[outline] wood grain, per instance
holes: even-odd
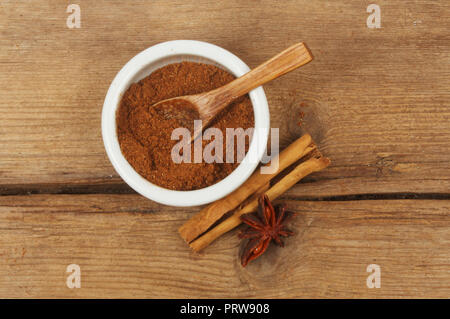
[[[212,42],[234,52],[253,68],[294,42],[305,41],[311,49],[315,58],[314,62],[265,86],[270,106],[272,127],[280,127],[281,147],[285,146],[306,131],[310,132],[324,154],[333,159],[333,167],[307,181],[293,193],[299,196],[327,196],[352,194],[410,192],[417,193],[447,193],[450,188],[450,92],[450,34],[450,2],[444,1],[378,1],[382,11],[382,29],[368,29],[366,25],[366,4],[358,0],[325,2],[300,0],[277,3],[263,0],[255,2],[234,1],[205,1],[133,1],[113,4],[107,1],[80,1],[82,22],[81,29],[66,28],[66,4],[52,1],[3,1],[0,5],[0,63],[2,70],[0,74],[0,186],[7,189],[9,185],[21,185],[25,188],[49,183],[61,189],[69,183],[123,183],[110,165],[103,148],[100,129],[100,116],[103,100],[108,87],[118,70],[133,56],[144,49],[159,42],[176,39],[196,39]],[[297,126],[299,111],[306,113],[302,129]]]
[[[146,297],[151,298],[236,297],[284,298],[315,297],[448,297],[450,293],[450,215],[450,201],[411,200],[342,202],[311,202],[289,201],[288,206],[299,214],[291,226],[297,235],[286,240],[287,247],[283,249],[271,247],[265,255],[244,268],[240,266],[238,258],[240,243],[234,230],[207,248],[203,254],[196,254],[188,250],[176,230],[195,209],[183,210],[159,206],[137,195],[33,195],[33,196],[0,196],[0,213],[2,217],[0,236],[0,297]],[[66,267],[73,262],[81,267],[81,289],[66,288]],[[366,267],[373,263],[381,266],[381,289],[368,289],[366,285]]]

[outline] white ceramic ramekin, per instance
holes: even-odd
[[[267,143],[270,124],[268,103],[263,88],[259,87],[249,93],[254,112],[255,128],[252,140],[246,157],[232,173],[224,179],[215,184],[205,188],[191,191],[177,191],[166,189],[151,183],[137,173],[122,154],[118,140],[116,128],[116,112],[123,94],[131,84],[140,80],[160,68],[168,64],[183,61],[189,61],[213,64],[228,71],[237,77],[241,76],[249,71],[248,66],[236,56],[228,51],[215,45],[200,41],[184,40],[177,40],[158,44],[143,51],[130,60],[117,74],[110,86],[104,102],[102,114],[102,135],[107,154],[113,166],[122,179],[137,192],[150,199],[163,204],[175,206],[194,206],[209,203],[225,196],[240,186],[252,173],[263,156]]]

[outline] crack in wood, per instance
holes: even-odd
[[[11,185],[0,185],[0,196],[17,196],[43,194],[67,195],[88,194],[113,194],[117,195],[124,194],[137,194],[134,190],[124,183],[104,184],[99,185],[86,183],[87,184],[33,184],[25,185],[21,184]],[[401,199],[434,200],[450,200],[450,193],[425,193],[403,192],[397,192],[395,193],[375,193],[355,194],[341,195],[319,196],[301,196],[284,195],[279,199],[290,200],[315,201],[345,201],[368,200],[397,200]]]
[[[450,200],[450,193],[416,193],[407,192],[403,193],[378,193],[356,194],[343,195],[331,196],[321,196],[317,197],[305,196],[281,196],[280,199],[289,200],[314,201],[346,201],[369,200],[397,200],[406,199],[429,200]]]
[[[0,185],[0,196],[23,195],[46,194],[136,194],[136,192],[126,184],[122,183],[94,184],[85,183],[75,184],[58,184],[29,184],[25,185],[21,184],[5,185]]]

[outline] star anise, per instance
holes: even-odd
[[[277,206],[274,208],[266,195],[264,194],[258,200],[259,205],[257,213],[252,213],[241,216],[242,222],[250,226],[239,234],[239,238],[248,238],[249,240],[241,256],[241,263],[244,268],[250,262],[264,253],[272,240],[277,244],[283,248],[284,244],[281,237],[287,237],[293,235],[293,232],[286,228],[285,225],[295,214],[287,211],[285,206]]]

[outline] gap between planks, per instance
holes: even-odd
[[[64,184],[60,183],[50,184],[26,184],[0,185],[0,196],[13,196],[34,195],[38,194],[42,195],[49,194],[59,195],[96,194],[114,194],[118,195],[123,194],[136,194],[136,192],[124,183],[116,182],[111,182],[103,183],[84,183]],[[408,199],[450,200],[450,193],[436,193],[432,192],[428,193],[404,192],[382,193],[374,193],[352,194],[341,195],[319,196],[312,196],[296,195],[289,191],[280,198],[286,200],[317,201],[347,201],[370,200],[391,200]]]

